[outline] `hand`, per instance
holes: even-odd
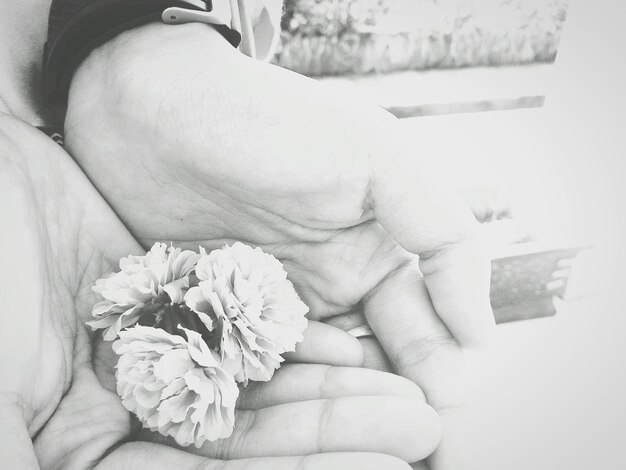
[[[89,287],[95,279],[115,266],[118,256],[141,249],[82,174],[60,147],[41,133],[13,118],[0,113],[0,181],[3,197],[0,201],[0,216],[3,222],[0,240],[3,252],[0,292],[2,303],[2,323],[0,345],[2,352],[0,398],[2,421],[2,468],[84,468],[94,466],[111,447],[125,440],[131,431],[129,415],[116,395],[102,386],[96,372],[101,356],[92,354],[91,338],[83,324],[94,300]]]
[[[424,401],[423,393],[413,383],[392,375],[358,368],[322,365],[290,364],[279,370],[273,381],[248,387],[242,394],[238,405],[236,433],[230,439],[205,446],[202,453],[229,461],[209,459],[165,446],[142,442],[124,443],[133,437],[131,419],[114,390],[113,366],[117,360],[108,343],[95,342],[84,326],[95,300],[90,288],[94,280],[115,269],[120,256],[143,251],[69,157],[44,135],[17,120],[0,113],[0,180],[5,197],[0,208],[0,216],[8,228],[0,235],[7,259],[3,261],[0,286],[3,309],[0,347],[5,358],[0,371],[0,406],[3,468],[35,468],[170,469],[175,461],[178,468],[260,468],[294,469],[303,464],[310,468],[409,468],[401,459],[414,460],[429,454],[439,440],[439,419]],[[321,354],[314,348],[330,337],[342,353],[340,360],[349,365],[362,361],[361,355],[354,355],[354,344],[341,331],[313,322],[300,349],[291,355],[294,361],[305,362]],[[276,423],[281,423],[281,432],[276,432]],[[367,421],[355,419],[368,414]],[[372,428],[360,428],[362,422]]]
[[[429,455],[439,442],[440,432],[439,418],[425,402],[424,395],[414,383],[396,375],[362,368],[307,364],[287,364],[277,371],[270,382],[252,383],[243,390],[237,405],[235,431],[230,438],[214,442],[207,442],[199,450],[192,446],[185,450],[209,457],[229,460],[250,458],[254,456],[268,457],[328,454],[343,452],[380,453],[397,457],[388,461],[400,468],[409,468],[400,465],[401,459],[407,462],[419,461]],[[354,455],[352,467],[329,466],[320,468],[389,468],[381,464],[381,457],[376,457],[376,465],[367,461],[369,457]],[[143,431],[141,438],[176,446],[174,439]]]
[[[404,149],[393,118],[384,111],[332,95],[318,83],[276,67],[252,61],[233,50],[211,28],[196,24],[179,27],[152,25],[127,32],[94,51],[77,72],[71,85],[65,144],[144,247],[156,240],[171,240],[179,244],[218,246],[230,239],[261,246],[281,259],[311,310],[312,318],[325,320],[363,310],[396,371],[421,385],[429,401],[451,420],[464,398],[457,379],[463,361],[460,346],[482,345],[494,325],[488,297],[490,264],[477,236],[476,223],[468,209],[426,167],[436,148]],[[420,164],[408,164],[416,153]]]

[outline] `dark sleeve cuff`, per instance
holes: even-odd
[[[76,69],[92,50],[124,31],[153,22],[160,21],[162,12],[167,8],[176,7],[200,11],[212,11],[212,1],[194,0],[53,0],[50,8],[48,36],[44,52],[44,95],[53,124],[63,124],[71,79]],[[239,33],[224,25],[211,25],[237,48],[241,39]]]

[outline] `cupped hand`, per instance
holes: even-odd
[[[47,137],[16,119],[0,114],[0,180],[3,190],[0,215],[8,230],[2,230],[0,242],[5,249],[0,286],[3,305],[0,349],[6,359],[1,366],[0,397],[2,468],[82,469],[95,467],[104,469],[177,468],[253,469],[338,468],[407,468],[405,461],[429,455],[439,440],[439,419],[413,383],[391,375],[350,367],[309,364],[289,364],[279,371],[272,382],[250,386],[242,393],[238,407],[238,421],[233,438],[206,446],[201,457],[183,450],[146,442],[128,442],[135,438],[133,422],[114,390],[114,366],[116,359],[108,343],[104,343],[84,328],[95,299],[90,288],[95,279],[115,269],[120,256],[143,251],[67,154]],[[316,345],[330,337],[344,354],[336,360],[327,352],[327,360],[353,366],[363,361],[341,331],[314,322],[301,347],[291,356],[294,361],[307,362],[320,355]],[[342,432],[358,427],[353,417],[369,413],[370,435],[356,429],[348,439]],[[300,431],[293,441],[274,429],[279,422],[284,432]]]
[[[119,398],[101,385],[94,368],[100,358],[92,354],[91,337],[83,323],[89,315],[93,300],[89,285],[98,277],[113,268],[119,255],[141,249],[71,160],[54,142],[38,131],[11,117],[0,113],[0,184],[2,191],[0,206],[3,229],[0,234],[3,257],[0,288],[2,303],[2,322],[0,346],[3,358],[0,375],[1,414],[11,416],[10,420],[2,420],[2,468],[86,468],[94,466],[112,446],[124,441],[131,433],[130,419]]]
[[[449,417],[465,400],[459,380],[462,358],[460,346],[480,346],[489,335],[494,323],[488,297],[490,265],[477,233],[476,222],[467,208],[428,167],[428,160],[436,157],[437,148],[406,148],[396,126],[396,120],[382,110],[330,93],[323,85],[280,68],[250,60],[233,50],[210,27],[195,24],[178,27],[151,25],[125,33],[94,51],[78,70],[72,83],[65,129],[67,147],[144,247],[156,240],[172,240],[181,244],[217,246],[234,239],[263,247],[283,261],[300,294],[310,306],[312,318],[327,320],[362,311],[396,371],[422,386],[430,403]]]

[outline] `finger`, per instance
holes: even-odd
[[[439,412],[442,424],[445,430],[445,435],[437,450],[429,457],[428,462],[432,468],[439,470],[454,470],[460,468],[475,469],[480,468],[484,465],[479,459],[476,452],[476,448],[477,442],[475,438],[480,428],[480,424],[478,420],[473,419],[470,406],[463,406],[465,407],[442,409]]]
[[[364,356],[363,367],[385,372],[393,372],[393,367],[386,353],[378,341],[375,337],[363,337],[359,339],[363,348]]]
[[[365,313],[369,323],[397,373],[417,383],[424,392],[429,403],[437,409],[458,405],[465,401],[465,392],[463,384],[464,357],[462,350],[434,310],[427,291],[416,269],[408,267],[391,274],[364,303]]]
[[[310,321],[304,333],[304,340],[298,344],[295,351],[284,355],[286,361],[300,363],[313,363],[352,367],[360,367],[363,363],[364,352],[360,342],[351,335],[338,328],[315,321]],[[113,352],[111,342],[102,341],[100,335],[96,332],[95,345],[96,353],[94,359],[95,370],[106,388],[115,392],[115,372],[114,367],[119,357]]]
[[[362,310],[359,305],[359,308],[355,308],[353,312],[338,315],[325,319],[324,323],[331,325],[340,329],[347,332],[355,328],[358,328],[364,325],[367,325],[367,321]]]
[[[311,363],[317,363],[342,366],[349,366],[360,367],[363,362],[363,350],[358,340],[341,329],[315,321],[309,321],[308,326],[304,333],[304,338],[302,342],[298,344],[294,352],[285,354],[285,359],[290,362]]]
[[[462,351],[432,307],[428,293],[420,278],[418,270],[410,267],[399,271],[388,277],[374,294],[365,303],[364,307],[367,318],[378,339],[388,355],[396,371],[405,377],[416,382],[425,393],[428,401],[440,413],[444,427],[444,438],[436,454],[436,458],[450,461],[458,456],[462,463],[460,434],[454,431],[460,426],[462,416],[467,402],[464,381],[464,359]],[[452,465],[439,468],[464,468]]]
[[[180,450],[155,444],[133,442],[125,444],[106,457],[95,469],[100,470],[165,470],[178,469],[219,470],[333,470],[337,469],[380,470],[410,470],[410,466],[400,459],[387,455],[372,453],[332,453],[303,456],[287,457],[254,458],[230,461],[209,459]]]
[[[363,350],[364,357],[362,367],[387,372],[393,372],[393,368],[384,350],[378,341],[374,336],[363,336],[358,338]],[[370,328],[362,309],[346,314],[337,315],[324,321],[329,324],[348,332],[352,335],[356,335],[358,331],[363,331],[364,328]]]
[[[333,452],[371,452],[388,454],[402,459],[408,462],[421,460],[432,453],[440,439],[440,425],[439,418],[432,408],[419,400],[398,397],[376,396],[341,398],[326,400],[315,400],[285,404],[254,411],[237,411],[236,416],[236,427],[231,437],[215,442],[207,442],[199,449],[190,447],[186,450],[211,458],[234,459],[261,457],[306,455]],[[143,431],[140,436],[144,439],[175,445],[173,439]]]
[[[420,255],[420,268],[436,311],[462,346],[467,347],[479,347],[488,342],[495,324],[489,298],[491,265],[487,250],[480,240],[478,224],[471,212],[454,191],[443,189],[441,182],[430,178],[430,171],[425,177],[400,163],[391,169],[387,162],[384,169],[377,169],[377,174],[382,175],[372,181],[370,204],[377,219],[394,238],[409,252]]]
[[[237,405],[237,409],[254,410],[289,403],[311,400],[326,399],[355,396],[398,396],[425,401],[424,395],[417,385],[409,380],[393,374],[362,368],[307,364],[289,364],[276,371],[270,382],[254,382],[242,390]]]

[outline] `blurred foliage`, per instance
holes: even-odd
[[[294,34],[313,35],[336,36],[352,31],[357,31],[363,26],[375,26],[380,18],[389,11],[389,0],[287,0],[285,4],[285,13],[282,24],[283,30]]]
[[[384,72],[399,70],[546,62],[554,60],[567,10],[568,0],[314,0],[287,0],[283,20],[282,46],[276,59],[279,64],[305,74],[314,75]]]

